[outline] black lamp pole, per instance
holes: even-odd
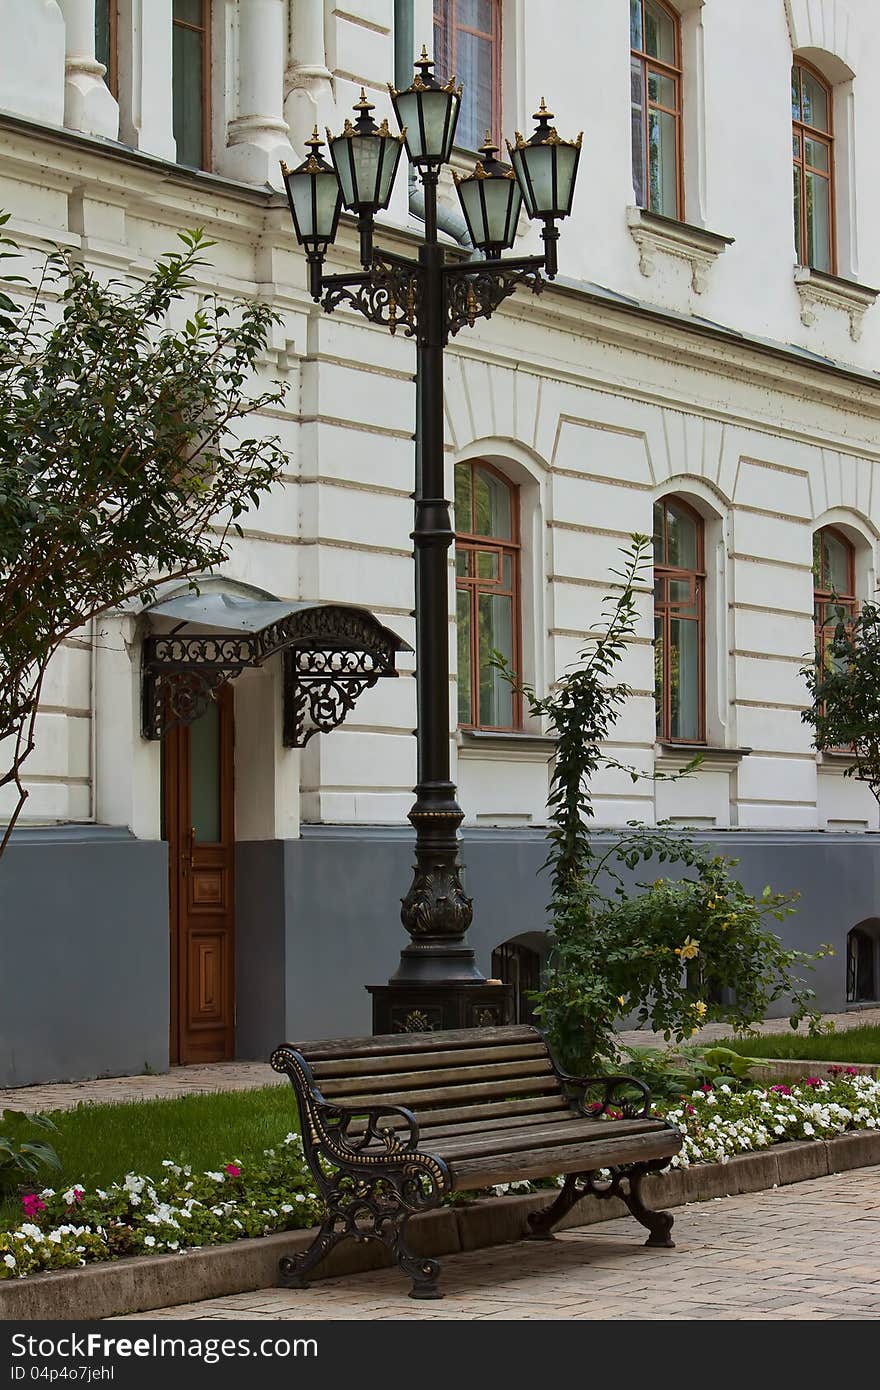
[[[443,352],[450,336],[490,314],[522,283],[537,293],[556,271],[556,221],[569,213],[581,141],[561,141],[542,102],[535,134],[527,143],[519,134],[511,151],[514,169],[500,162],[488,133],[473,175],[455,180],[473,243],[487,259],[449,262],[437,235],[438,172],[451,153],[462,93],[453,80],[441,87],[423,48],[413,85],[405,92],[390,91],[403,133],[398,137],[373,122],[363,91],[355,109],[361,114],[335,139],[328,133],[333,169],[320,156],[317,130],[303,165],[284,172],[297,238],[306,247],[312,296],[330,313],[341,303],[354,307],[368,319],[417,338],[417,434],[414,541],[416,642],[418,783],[409,818],[416,831],[414,879],[402,902],[401,919],[412,941],[402,950],[399,968],[386,985],[370,986],[375,1033],[471,1027],[504,1023],[510,1017],[511,987],[485,981],[466,938],[473,906],[461,883],[458,832],[463,816],[450,775],[449,587],[448,552],[455,540],[445,490]],[[425,191],[425,237],[416,261],[372,248],[372,217],[388,202],[402,142],[421,175]],[[320,267],[337,230],[340,202],[359,219],[363,273],[323,276]],[[501,260],[501,252],[512,244],[523,196],[530,215],[544,222],[545,255]]]

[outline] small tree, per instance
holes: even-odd
[[[638,624],[636,592],[651,558],[651,540],[635,534],[616,574],[620,592],[606,601],[603,626],[583,652],[581,665],[564,675],[548,696],[539,699],[531,687],[520,686],[532,713],[546,719],[557,746],[548,804],[550,815],[548,866],[552,877],[551,913],[553,944],[544,986],[536,997],[536,1009],[558,1055],[573,1069],[587,1069],[616,1053],[615,1023],[629,1013],[678,1042],[691,1036],[702,1023],[724,1017],[743,1030],[763,1018],[773,1001],[790,997],[792,1027],[805,1017],[818,1027],[812,994],[796,971],[825,953],[825,948],[813,955],[786,948],[765,922],[768,917],[781,921],[794,910],[793,895],[774,894],[768,886],[756,899],[730,874],[737,861],[716,856],[683,834],[630,824],[603,854],[596,850],[589,823],[594,814],[590,782],[600,769],[617,768],[637,781],[642,774],[609,755],[604,748],[631,690],[613,677]],[[631,883],[622,875],[653,863],[679,865],[684,876]],[[697,756],[677,776],[688,775],[700,761]],[[517,679],[503,661],[495,659],[510,680]],[[732,1004],[721,1003],[722,992],[732,996]]]
[[[181,328],[168,323],[176,304],[197,290],[195,274],[210,243],[198,231],[181,235],[182,250],[162,258],[138,286],[106,283],[67,255],[55,251],[46,258],[37,284],[4,275],[9,294],[0,293],[0,788],[13,784],[18,794],[0,846],[1,854],[27,798],[22,769],[33,749],[40,694],[48,664],[62,642],[100,614],[135,598],[149,603],[158,582],[213,570],[227,558],[230,530],[242,534],[238,519],[279,476],[283,455],[274,438],[242,438],[241,421],[283,400],[283,387],[252,391],[252,379],[279,316],[259,301],[224,304],[208,295]],[[13,241],[0,235],[0,258],[21,254]]]
[[[842,749],[850,753],[853,761],[843,774],[865,782],[880,803],[880,607],[867,600],[855,617],[841,606],[831,604],[831,615],[826,624],[832,635],[810,663],[801,668],[811,699],[811,705],[802,712],[802,719],[814,729],[816,746],[818,750]]]

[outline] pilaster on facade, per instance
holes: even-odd
[[[105,81],[105,66],[97,60],[95,41],[95,0],[59,0],[65,20],[65,62],[64,121],[69,128],[88,134],[117,139],[119,131],[119,108]]]
[[[240,7],[237,37],[235,116],[227,123],[226,148],[217,160],[219,171],[244,182],[281,188],[280,164],[298,162],[291,145],[288,125],[284,115],[283,56],[285,49],[285,19],[284,0],[249,0],[249,4]]]
[[[173,128],[172,45],[172,0],[119,0],[119,38],[118,81],[120,96],[120,140],[135,149],[171,161],[176,161],[176,145]]]
[[[795,284],[801,303],[801,320],[805,327],[812,327],[817,321],[817,308],[822,307],[833,309],[846,314],[849,319],[850,338],[856,343],[861,340],[865,315],[877,300],[880,291],[806,266],[797,266],[794,275]]]
[[[303,149],[315,125],[321,131],[332,121],[334,110],[332,76],[326,59],[325,14],[323,0],[299,0],[290,10],[286,69],[284,75],[284,113],[289,129],[291,142],[298,152]]]
[[[627,209],[627,225],[639,251],[641,273],[648,279],[657,271],[658,257],[670,257],[687,263],[691,272],[691,283],[694,293],[701,294],[707,289],[709,272],[718,258],[735,239],[649,212],[644,209],[632,206]]]

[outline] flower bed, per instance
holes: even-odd
[[[0,1279],[65,1268],[132,1255],[179,1251],[189,1247],[226,1243],[240,1238],[314,1226],[322,1219],[322,1204],[303,1161],[301,1137],[291,1132],[278,1148],[266,1150],[259,1166],[228,1162],[218,1171],[193,1173],[191,1167],[165,1161],[163,1177],[156,1179],[130,1174],[122,1182],[88,1191],[77,1184],[60,1193],[50,1189],[22,1199],[26,1220],[17,1230],[0,1233]]]
[[[683,1150],[671,1160],[671,1166],[685,1167],[700,1163],[724,1163],[734,1154],[758,1151],[784,1141],[831,1138],[849,1130],[880,1129],[880,1079],[858,1074],[854,1068],[828,1067],[826,1078],[811,1077],[790,1086],[784,1084],[738,1091],[725,1084],[718,1087],[705,1086],[675,1106],[664,1108],[664,1113],[684,1134]]]
[[[290,1133],[278,1148],[266,1150],[259,1165],[229,1162],[217,1171],[197,1173],[166,1160],[162,1178],[156,1179],[130,1174],[122,1182],[89,1192],[77,1184],[59,1193],[50,1189],[22,1199],[26,1220],[14,1231],[0,1232],[0,1280],[134,1255],[172,1252],[312,1226],[321,1221],[322,1207],[304,1164],[300,1136]],[[764,1149],[787,1140],[826,1139],[853,1130],[880,1130],[880,1080],[831,1066],[825,1079],[814,1077],[795,1085],[736,1091],[727,1086],[705,1087],[671,1106],[657,1107],[684,1132],[684,1147],[672,1161],[673,1168],[726,1162],[733,1155]],[[495,1188],[496,1195],[533,1190],[534,1183],[513,1181]]]

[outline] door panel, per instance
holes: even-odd
[[[163,768],[165,833],[169,846],[171,928],[171,1058],[176,1063],[228,1060],[234,1056],[234,809],[233,782],[234,746],[232,689],[225,686],[203,716],[189,726],[177,726],[167,733],[163,746]]]

